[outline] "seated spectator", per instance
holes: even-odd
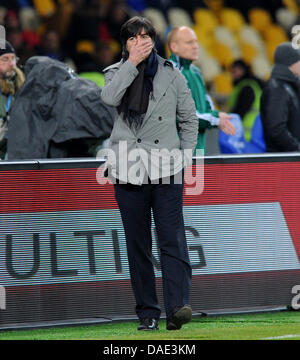
[[[294,48],[290,42],[286,42],[279,45],[276,50],[274,56],[275,65],[272,71],[270,79],[264,88],[261,100],[261,115],[266,143],[268,152],[285,152],[300,151],[300,123],[299,119],[300,109],[300,51]]]
[[[77,55],[75,59],[76,61],[76,66],[78,74],[82,77],[89,79],[93,81],[100,87],[104,87],[104,76],[102,70],[113,63],[115,59],[115,56],[108,42],[99,40],[95,45],[94,51],[92,53],[86,52],[82,52]]]
[[[0,49],[0,84],[1,82],[0,91],[0,158],[4,159],[6,154],[7,148],[7,134],[9,122],[9,117],[12,106],[14,101],[15,95],[24,82],[25,78],[23,73],[17,66],[17,59],[15,50],[7,40],[5,49]]]
[[[17,15],[16,11],[11,10],[7,10],[5,15],[4,18],[4,24],[3,24],[6,29],[11,27],[15,27],[20,26],[19,20]]]
[[[34,47],[39,44],[39,37],[32,31],[27,30],[25,31],[22,29],[20,21],[16,12],[11,10],[8,10],[5,15],[4,20],[4,26],[6,30],[6,39],[12,46],[15,50],[18,55],[19,59],[19,66],[24,66],[28,58],[35,55]]]
[[[19,59],[19,66],[24,66],[26,62],[28,59],[36,54],[35,50],[29,46],[27,42],[24,39],[24,35],[20,27],[14,27],[10,28],[6,28],[6,37],[7,41],[9,41],[15,50],[18,55]]]
[[[115,39],[119,44],[121,49],[122,47],[120,36],[120,34],[121,26],[131,17],[129,13],[129,10],[124,0],[115,0],[117,1],[112,1],[110,7],[108,8],[107,15],[105,22],[109,33],[110,39]],[[121,56],[121,52],[120,50],[120,54],[116,54],[116,58],[122,57]]]
[[[43,56],[47,56],[55,60],[62,61],[62,62],[66,60],[65,54],[64,53],[61,48],[60,41],[60,39],[56,30],[50,29],[46,31],[46,32],[42,38],[41,44],[37,49],[37,55]]]
[[[96,44],[95,49],[95,53],[94,57],[96,62],[97,68],[97,70],[102,72],[103,69],[112,64],[115,62],[115,55],[112,50],[108,42],[99,40]]]
[[[95,60],[92,54],[86,53],[80,53],[76,58],[76,65],[77,71],[80,77],[93,81],[97,86],[102,87],[104,86],[105,82],[104,75],[100,72]]]
[[[260,98],[262,93],[262,89],[264,85],[262,81],[253,75],[249,66],[242,60],[235,60],[231,66],[231,72],[233,80],[234,88],[233,92],[229,99],[229,112],[239,114],[243,122],[244,134],[245,138],[248,142],[251,141],[251,134],[254,123],[260,109]]]
[[[65,34],[62,44],[63,48],[68,56],[75,59],[77,55],[77,46],[80,41],[84,40],[88,41],[95,42],[100,38],[111,39],[106,26],[105,22],[101,19],[105,16],[101,13],[102,7],[100,3],[96,4],[95,5],[93,1],[93,8],[89,5],[83,0],[75,0],[73,6],[73,11],[70,17],[68,27],[64,32]]]

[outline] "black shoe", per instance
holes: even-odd
[[[166,325],[167,330],[179,330],[183,324],[185,324],[192,320],[192,310],[190,306],[191,305],[184,305],[184,306],[176,310],[175,311],[171,317],[167,319],[167,327]]]
[[[138,326],[138,330],[159,330],[158,323],[158,319],[152,318],[145,318],[140,320],[140,325]]]

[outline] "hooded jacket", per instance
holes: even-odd
[[[264,88],[261,100],[261,117],[263,125],[266,144],[268,152],[300,151],[300,80],[289,70],[287,66],[276,64],[272,72],[270,79]]]

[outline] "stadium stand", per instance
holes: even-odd
[[[183,25],[191,27],[193,24],[192,18],[191,17],[188,12],[187,12],[183,9],[175,7],[170,9],[169,9],[167,13],[169,22],[171,26],[181,26]]]
[[[149,19],[153,24],[158,34],[159,34],[164,40],[167,32],[168,24],[166,19],[162,12],[158,9],[152,8],[148,8],[143,11],[143,15]]]
[[[213,93],[216,106],[222,108],[226,102],[224,99],[229,96],[232,89],[229,68],[232,62],[237,59],[243,59],[251,68],[254,75],[265,81],[269,78],[273,62],[274,51],[278,44],[291,39],[291,29],[298,21],[300,12],[299,7],[299,2],[295,0],[285,0],[269,3],[258,1],[240,3],[236,1],[213,1],[207,0],[190,2],[186,4],[182,1],[165,1],[163,5],[156,1],[104,0],[95,1],[89,0],[2,0],[0,10],[0,24],[5,26],[8,40],[13,42],[22,37],[22,46],[14,46],[20,52],[21,67],[31,55],[40,55],[41,43],[44,35],[49,30],[55,30],[59,37],[59,51],[63,54],[65,61],[73,67],[75,71],[82,71],[88,67],[83,61],[90,62],[95,55],[95,44],[99,41],[105,41],[113,54],[112,61],[117,60],[122,52],[118,35],[121,24],[134,14],[142,14],[153,22],[159,34],[157,46],[158,52],[161,56],[168,57],[169,51],[166,42],[168,31],[174,26],[186,25],[192,27],[197,35],[199,44],[199,59],[196,63],[200,66],[208,88]]]
[[[293,25],[296,24],[297,20],[297,13],[296,13],[292,11],[287,8],[279,8],[276,13],[276,20],[280,26],[281,26],[288,32],[289,32]]]
[[[299,15],[299,6],[297,1],[283,0],[276,11],[274,20],[271,12],[266,8],[256,6],[250,9],[246,19],[243,12],[244,8],[234,8],[226,5],[234,3],[229,1],[206,1],[192,2],[194,8],[191,12],[191,6],[184,7],[181,1],[172,1],[173,6],[166,10],[155,6],[153,1],[132,2],[123,0],[123,2],[127,7],[129,16],[140,12],[151,20],[157,29],[161,40],[165,42],[170,27],[184,25],[193,27],[198,37],[199,42],[206,52],[210,59],[214,58],[212,65],[216,70],[216,62],[226,71],[233,60],[240,57],[252,66],[254,72],[262,73],[264,80],[268,75],[265,67],[271,67],[273,53],[278,43],[286,41],[289,37],[289,31],[296,22]],[[68,56],[73,58],[76,67],[76,55],[85,51],[92,53],[93,45],[86,45],[97,40],[105,40],[109,42],[117,57],[120,53],[120,49],[116,44],[120,40],[116,38],[116,33],[110,29],[108,9],[111,3],[123,3],[121,1],[57,0],[17,0],[8,2],[4,0],[0,10],[0,21],[10,33],[11,29],[5,22],[8,11],[17,14],[22,31],[34,31],[39,38],[50,28],[55,28],[61,38],[61,43],[64,48],[68,49]],[[77,34],[73,45],[69,43],[64,47],[65,43],[73,39],[70,35],[71,24],[80,25],[85,24],[90,30],[85,29],[81,35]],[[203,72],[207,81],[212,82],[211,73]],[[255,66],[259,66],[264,62],[264,71],[254,69]],[[211,71],[217,75],[220,71]],[[207,58],[201,62],[206,63]],[[90,35],[95,30],[94,36]]]
[[[228,8],[224,8],[221,12],[220,17],[221,24],[231,30],[235,33],[238,33],[245,23],[245,21],[241,13],[237,10]]]

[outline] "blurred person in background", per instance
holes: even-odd
[[[122,0],[115,0],[110,2],[110,4],[108,8],[106,19],[107,26],[111,37],[118,40],[121,45],[120,32],[121,28],[124,23],[130,18],[129,9],[127,6],[126,1]]]
[[[119,53],[115,56],[120,59],[121,55],[122,49],[122,45],[120,37],[120,31],[123,24],[130,19],[131,16],[129,8],[127,6],[126,1],[122,0],[115,0],[111,1],[107,11],[107,14],[104,20],[107,31],[108,38],[116,40],[119,45]],[[102,36],[104,35],[102,32]]]
[[[5,44],[5,49],[0,49],[0,158],[4,159],[6,154],[7,148],[7,134],[9,123],[9,118],[11,109],[13,105],[14,99],[17,92],[25,81],[24,73],[17,67],[17,59],[15,50],[7,40]]]
[[[192,96],[195,103],[197,112],[196,112],[199,122],[197,149],[203,149],[205,152],[205,131],[210,128],[217,127],[228,135],[235,135],[235,127],[230,121],[231,115],[215,110],[211,99],[206,91],[205,83],[199,68],[192,64],[193,61],[198,59],[198,41],[195,33],[191,28],[184,26],[179,27],[174,27],[170,32],[168,36],[168,44],[172,54],[171,54],[170,59],[175,66],[179,69],[186,78],[188,86],[191,90]]]
[[[4,21],[3,26],[4,24],[5,29],[13,27],[17,27],[21,25],[20,24],[17,14],[17,12],[13,10],[8,10],[7,8],[3,21]]]
[[[52,59],[64,62],[66,60],[66,56],[61,48],[60,39],[58,34],[56,30],[52,29],[48,29],[43,36],[42,39],[40,46],[37,47],[37,55],[50,57]]]
[[[264,84],[263,81],[257,78],[253,75],[249,66],[241,59],[234,61],[230,68],[233,81],[234,89],[228,101],[229,112],[237,114],[241,117],[244,130],[244,137],[249,143],[251,140],[252,129],[256,118],[260,111],[260,100]]]
[[[86,56],[81,56],[80,51],[78,51],[78,44],[83,41],[88,41],[95,45],[99,41],[114,42],[114,53],[118,55],[119,59],[121,52],[121,45],[119,37],[119,30],[121,26],[129,17],[127,14],[128,9],[123,1],[113,1],[93,0],[89,1],[85,0],[76,0],[73,6],[73,10],[69,20],[67,29],[64,30],[65,35],[62,41],[62,46],[67,56],[72,58],[76,63],[80,61],[79,67],[84,64],[85,60],[84,57],[89,58]]]
[[[36,52],[33,47],[30,47],[26,41],[25,42],[24,37],[22,31],[20,27],[12,27],[10,28],[6,28],[6,38],[10,43],[13,47],[18,55],[19,61],[19,63],[18,63],[21,68],[25,65],[26,61],[31,57],[36,55]]]
[[[107,41],[102,41],[100,40],[96,42],[95,47],[95,52],[94,56],[97,68],[97,70],[101,72],[108,66],[114,63],[116,59],[116,57],[111,47]]]
[[[99,18],[99,11],[100,3],[91,2],[84,0],[72,0],[73,8],[72,13],[69,17],[67,26],[64,31],[64,36],[61,42],[61,46],[64,50],[65,54],[76,62],[76,58],[78,55],[77,46],[80,41],[85,40],[96,42],[99,38],[99,23],[101,23],[101,18]]]
[[[286,42],[279,45],[276,49],[274,56],[274,67],[271,74],[271,78],[264,87],[261,99],[261,117],[264,130],[264,134],[268,152],[287,152],[300,151],[300,49],[294,49],[290,42]]]
[[[39,37],[34,31],[30,30],[23,30],[18,16],[17,12],[10,10],[8,10],[5,15],[4,20],[4,25],[6,32],[6,39],[12,46],[15,50],[18,55],[19,61],[18,63],[20,67],[25,65],[26,61],[32,56],[36,55],[34,47],[38,45],[40,41]]]
[[[83,77],[87,78],[95,82],[98,86],[103,87],[105,82],[104,79],[103,70],[107,67],[115,62],[115,55],[111,48],[110,44],[106,41],[99,40],[95,44],[94,50],[90,53],[86,52],[79,53],[75,60],[76,60],[76,66],[78,74]]]

